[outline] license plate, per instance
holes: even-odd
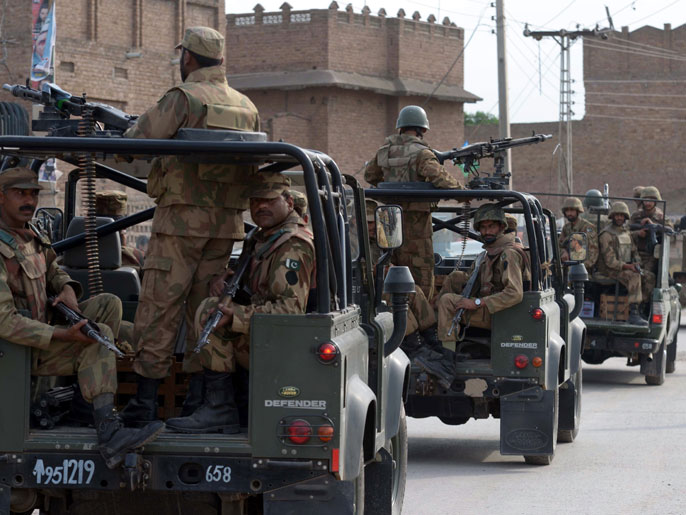
[[[65,459],[60,462],[50,464],[46,464],[43,459],[38,458],[32,472],[37,485],[90,485],[94,477],[96,468],[94,461],[89,459]]]

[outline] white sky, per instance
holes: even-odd
[[[554,121],[559,119],[560,46],[549,37],[539,42],[523,36],[524,24],[528,22],[531,30],[574,30],[586,28],[592,29],[597,23],[602,28],[608,26],[604,5],[608,5],[616,31],[627,25],[631,31],[646,25],[662,28],[665,23],[671,23],[673,30],[686,22],[686,0],[607,0],[603,2],[592,0],[504,0],[506,17],[507,57],[510,123],[523,122]],[[498,116],[498,98],[496,52],[495,18],[495,0],[353,0],[354,12],[359,13],[366,4],[375,15],[382,6],[392,18],[402,7],[409,18],[417,10],[425,21],[430,14],[435,14],[439,24],[445,16],[465,30],[465,89],[484,99],[480,103],[464,105],[467,112],[486,111]],[[582,118],[584,113],[582,43],[579,38],[571,48],[571,75],[574,82],[574,119]],[[332,0],[287,0],[294,10],[327,9]],[[249,3],[226,0],[227,13],[250,13],[258,0]],[[278,11],[284,0],[259,0],[266,11]],[[346,0],[338,0],[339,9],[344,9],[347,4]]]

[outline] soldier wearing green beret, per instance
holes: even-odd
[[[310,288],[314,285],[315,261],[313,238],[304,221],[294,209],[293,198],[289,192],[290,180],[281,174],[269,174],[261,183],[248,191],[252,219],[259,228],[251,242],[252,260],[242,280],[251,295],[249,305],[240,305],[229,300],[218,307],[224,315],[210,338],[210,343],[201,349],[200,356],[205,383],[204,402],[191,416],[169,419],[166,426],[175,431],[204,433],[213,432],[234,433],[240,431],[239,417],[231,375],[249,368],[250,324],[253,314],[305,314]],[[213,296],[202,302],[195,315],[194,336],[199,335],[208,316],[217,306],[223,283],[232,272],[228,270],[213,281],[210,291]]]
[[[153,220],[138,310],[136,314],[134,332],[136,355],[133,368],[138,375],[138,392],[122,413],[128,420],[142,422],[156,419],[157,386],[169,372],[178,330],[184,315],[187,327],[192,327],[196,310],[208,293],[210,279],[223,271],[234,243],[244,237],[242,213],[249,205],[244,192],[256,174],[256,167],[242,164],[198,163],[183,161],[175,156],[164,156],[154,160],[148,179],[147,190],[157,205]],[[208,27],[187,28],[180,44],[180,70],[183,83],[172,88],[125,133],[125,137],[172,139],[180,128],[225,129],[244,131],[260,131],[259,113],[248,97],[229,87],[223,66],[224,38],[221,33]],[[191,413],[201,402],[200,364],[192,351],[196,343],[188,331],[184,369],[193,373],[183,413]]]
[[[163,428],[162,422],[154,422],[139,430],[125,428],[114,406],[114,397],[117,387],[116,364],[113,353],[80,331],[86,320],[69,327],[49,324],[51,304],[48,299],[49,292],[57,297],[52,305],[61,302],[97,323],[102,333],[112,340],[117,336],[122,315],[121,301],[113,294],[100,294],[79,303],[77,299],[82,293],[81,285],[60,268],[49,240],[30,223],[38,202],[39,185],[36,174],[30,169],[19,167],[6,170],[0,174],[0,337],[14,344],[32,347],[32,361],[31,374],[39,376],[64,376],[76,374],[84,398],[93,404],[95,425],[100,452],[110,468],[118,466],[126,452],[142,446],[156,437]]]

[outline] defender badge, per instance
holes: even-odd
[[[521,342],[523,339],[522,335],[513,335],[512,337],[512,341],[517,342]]]
[[[285,386],[280,388],[278,395],[285,398],[292,398],[297,397],[300,395],[300,391],[298,387],[292,386]]]

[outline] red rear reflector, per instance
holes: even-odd
[[[320,345],[317,350],[318,357],[323,361],[328,362],[334,360],[338,356],[339,352],[338,347],[334,343],[330,342],[325,342]]]
[[[540,357],[534,357],[532,360],[532,365],[537,368],[541,366],[543,363],[543,359]]]
[[[287,431],[288,436],[291,441],[296,444],[303,444],[307,443],[312,435],[312,429],[310,424],[306,421],[302,419],[296,419],[288,426]]]
[[[535,308],[531,313],[532,318],[536,320],[542,320],[546,316],[545,315],[544,311],[540,308]]]
[[[657,324],[662,324],[663,322],[663,315],[661,314],[653,314],[652,317],[652,323]]]
[[[336,448],[332,450],[331,471],[332,472],[338,472],[339,470],[339,450],[340,449]]]
[[[639,347],[639,342],[635,342],[634,345],[634,347],[638,349]]]
[[[524,355],[518,355],[517,357],[516,355],[514,362],[516,367],[521,369],[525,368],[528,365],[529,361],[528,357]]]
[[[317,429],[317,433],[319,438],[322,442],[328,442],[332,440],[334,433],[334,428],[329,425],[322,425]]]

